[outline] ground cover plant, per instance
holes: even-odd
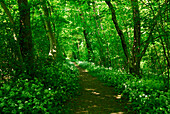
[[[94,63],[86,62],[84,62],[80,61],[82,62],[77,62],[80,66],[86,69],[92,76],[96,76],[102,81],[106,83],[106,85],[114,87],[118,93],[116,94],[121,94],[123,99],[124,98],[127,99],[130,103],[130,107],[127,108],[131,109],[132,107],[132,110],[138,113],[142,113],[140,114],[146,113],[150,114],[151,113],[158,113],[162,114],[163,113],[168,114],[170,111],[170,106],[169,104],[170,100],[169,95],[170,97],[170,90],[166,91],[165,90],[165,86],[163,80],[163,78],[157,78],[157,79],[152,77],[148,78],[146,76],[143,78],[139,78],[135,77],[132,75],[114,70],[115,69],[101,67],[99,66],[95,66]]]
[[[77,95],[79,91],[78,78],[79,73],[77,69],[74,65],[70,64],[69,65],[69,61],[64,63],[54,63],[47,66],[45,66],[38,73],[36,77],[32,79],[28,79],[26,74],[23,74],[25,73],[18,75],[23,78],[17,79],[11,79],[7,82],[5,83],[1,83],[0,103],[1,113],[23,113],[21,112],[28,113],[59,113],[63,111],[64,111],[64,103]]]
[[[139,113],[161,113],[159,114],[163,113],[167,114],[170,113],[170,106],[169,104],[170,100],[169,95],[170,97],[170,91],[165,91],[165,87],[163,82],[162,80],[146,79],[133,79],[129,81],[128,80],[125,84],[124,82],[125,89],[123,92],[123,96],[129,99],[129,102],[131,102],[131,108],[132,106],[134,111],[135,110]]]

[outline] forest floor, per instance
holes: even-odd
[[[91,76],[87,71],[81,68],[77,65],[75,64],[76,66],[79,70],[80,74],[79,78],[80,78],[79,82],[81,87],[80,95],[73,99],[68,103],[69,110],[66,112],[69,114],[83,114],[81,113],[88,114],[127,114],[127,110],[123,107],[127,105],[127,103],[123,103],[119,101],[119,100],[121,96],[115,94],[114,89],[113,87],[109,87],[105,85],[95,77]]]

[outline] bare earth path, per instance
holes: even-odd
[[[69,104],[70,110],[67,112],[70,114],[127,114],[126,110],[124,108],[123,104],[119,103],[117,99],[118,96],[115,96],[113,87],[109,87],[105,86],[95,77],[93,77],[86,72],[85,70],[76,65],[78,68],[80,72],[80,81],[79,81],[81,88],[81,95],[74,99],[73,98]]]

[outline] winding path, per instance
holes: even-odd
[[[81,95],[71,100],[69,104],[68,104],[70,109],[69,109],[68,113],[71,114],[127,114],[127,112],[124,108],[124,106],[125,104],[119,102],[119,100],[118,100],[120,96],[118,95],[119,96],[114,95],[114,91],[113,87],[110,87],[104,86],[104,84],[99,81],[98,80],[96,77],[91,77],[93,76],[89,75],[87,71],[81,68],[77,65],[75,64],[78,69],[79,69],[80,73],[80,81],[79,81],[81,88]]]

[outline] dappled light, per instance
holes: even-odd
[[[92,94],[96,95],[100,95],[100,93],[96,92],[92,92]]]
[[[90,91],[94,91],[95,89],[84,88],[86,89],[84,90]]]
[[[87,73],[89,71],[85,69],[81,71]]]
[[[121,99],[121,95],[116,95],[116,97],[115,95],[116,99]]]

